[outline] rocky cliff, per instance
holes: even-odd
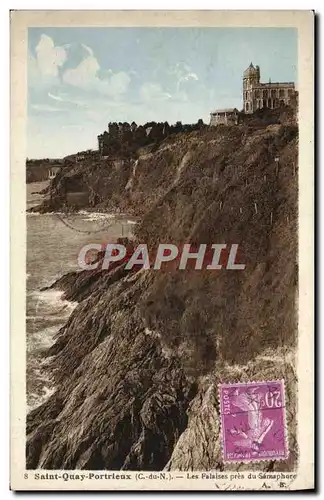
[[[240,260],[246,264],[245,271],[177,270],[173,269],[126,271],[122,264],[109,271],[82,271],[65,276],[53,286],[65,290],[66,298],[80,302],[48,352],[50,366],[58,389],[44,404],[31,412],[27,420],[27,467],[54,469],[180,469],[184,470],[223,469],[220,438],[218,382],[285,379],[290,455],[287,461],[261,463],[266,470],[293,470],[298,452],[295,436],[296,384],[294,354],[296,343],[297,242],[298,146],[298,129],[293,123],[269,123],[259,121],[232,127],[218,126],[213,129],[172,136],[160,144],[141,150],[133,160],[109,162],[77,166],[52,184],[50,200],[42,207],[43,211],[66,207],[64,195],[69,184],[88,189],[92,208],[140,214],[141,220],[136,229],[136,240],[154,249],[158,243],[238,243],[240,248]],[[252,467],[234,463],[230,468],[239,470]]]

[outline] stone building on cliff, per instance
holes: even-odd
[[[252,61],[250,65],[243,73],[243,107],[244,113],[249,114],[253,113],[258,109],[266,108],[273,109],[277,108],[283,105],[291,105],[295,106],[297,99],[297,94],[294,82],[274,82],[264,83],[260,82],[260,70],[259,66],[253,66]]]
[[[212,126],[220,124],[230,125],[231,124],[238,124],[239,118],[239,111],[235,108],[227,108],[225,109],[219,109],[211,113],[210,114],[210,125]]]
[[[252,114],[256,111],[263,108],[274,109],[284,105],[288,105],[296,109],[298,105],[298,92],[296,91],[294,82],[274,82],[264,83],[260,81],[260,66],[253,66],[252,61],[250,65],[243,73],[243,109],[240,114],[236,108],[218,109],[210,113],[210,126],[221,124],[237,124],[244,119],[244,114]]]

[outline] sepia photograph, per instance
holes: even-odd
[[[26,239],[18,258],[26,272],[17,279],[24,307],[14,338],[26,338],[20,348],[22,391],[19,429],[21,464],[19,489],[280,489],[311,488],[313,483],[312,370],[309,357],[301,367],[300,357],[313,349],[313,331],[304,332],[305,324],[313,327],[307,294],[312,294],[312,262],[301,262],[312,236],[312,149],[300,150],[312,133],[312,86],[312,36],[306,58],[300,53],[302,24],[311,35],[314,15],[309,11],[291,12],[277,25],[262,12],[265,21],[247,24],[243,13],[236,12],[235,22],[166,22],[158,16],[143,24],[130,12],[125,23],[70,23],[68,13],[57,18],[46,12],[40,22],[24,22],[25,82],[20,81],[24,103],[24,147],[12,168],[20,182],[21,236]],[[300,465],[303,460],[308,473],[301,479]],[[300,439],[301,431],[308,440],[308,452]]]

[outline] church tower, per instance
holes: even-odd
[[[253,97],[253,87],[258,86],[260,82],[260,70],[259,66],[254,67],[251,61],[250,66],[244,71],[243,76],[243,105],[245,113],[252,113],[255,111],[255,107]]]

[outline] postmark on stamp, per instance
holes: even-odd
[[[288,458],[288,449],[285,413],[285,389],[283,380],[273,381],[219,384],[223,458],[225,462],[243,462],[273,460],[283,460]]]

